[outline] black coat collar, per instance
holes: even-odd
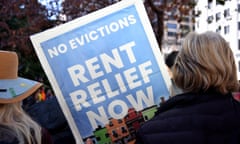
[[[218,92],[209,90],[209,91],[197,93],[185,93],[177,95],[172,97],[159,107],[157,113],[160,113],[166,111],[170,109],[179,107],[183,107],[196,104],[205,102],[215,100],[224,99],[232,97],[232,94],[230,93],[224,95]]]

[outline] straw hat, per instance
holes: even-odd
[[[19,77],[18,76],[18,57],[16,53],[15,52],[5,51],[1,51],[0,49],[0,103],[13,103],[18,102],[29,96],[42,86],[42,84],[36,81],[31,80]]]

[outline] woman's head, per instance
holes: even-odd
[[[212,32],[206,32],[201,34],[193,33],[188,34],[183,42],[182,47],[176,59],[176,62],[173,68],[173,78],[178,87],[182,88],[185,92],[196,92],[205,91],[209,89],[213,89],[217,91],[222,93],[226,93],[238,90],[239,86],[238,85],[236,65],[235,63],[234,56],[229,45],[219,34]]]

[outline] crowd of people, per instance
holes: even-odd
[[[36,102],[40,102],[44,101],[48,99],[50,99],[56,96],[54,95],[52,89],[49,88],[47,89],[43,86],[41,87],[34,93],[34,97]]]
[[[240,98],[236,64],[233,53],[227,41],[220,35],[214,32],[197,33],[191,32],[185,38],[179,51],[175,51],[167,56],[165,62],[169,69],[169,73],[172,84],[171,90],[173,95],[167,100],[163,100],[155,116],[150,120],[144,123],[137,132],[136,144],[194,144],[240,144],[240,104],[238,101]],[[15,52],[5,51],[0,51],[0,144],[54,144],[51,135],[46,129],[36,122],[26,113],[22,107],[23,101],[33,95],[34,103],[38,103],[54,97],[53,92],[45,87],[40,82],[23,78],[18,76],[18,57]]]

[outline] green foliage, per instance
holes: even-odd
[[[21,0],[10,0],[6,1],[2,1],[0,5],[0,50],[4,50],[13,51],[17,52],[19,59],[19,76],[20,76],[32,79],[40,79],[38,78],[44,79],[44,84],[49,84],[49,83],[45,74],[37,57],[30,40],[30,35],[35,33],[40,32],[54,26],[53,22],[47,18],[46,12],[47,12],[46,8],[42,5],[36,0],[27,0],[29,1]]]
[[[20,19],[15,16],[12,17],[8,20],[5,22],[8,24],[9,28],[13,30],[17,30],[27,26],[27,18],[25,17]]]

